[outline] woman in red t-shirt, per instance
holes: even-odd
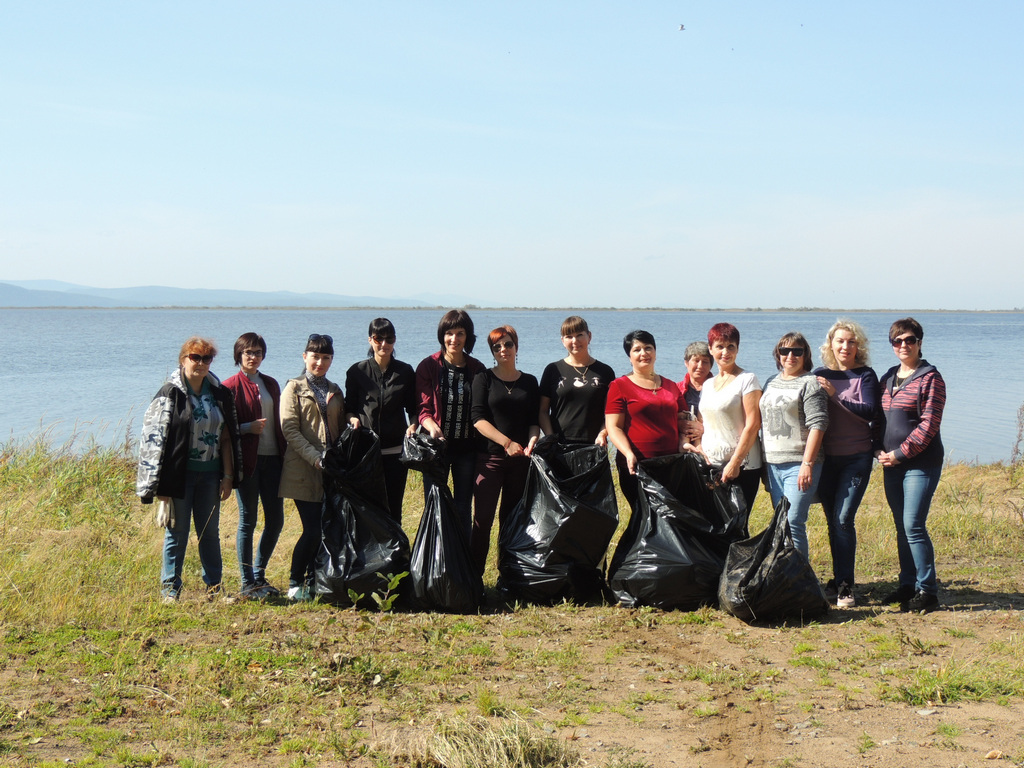
[[[635,506],[637,495],[636,469],[641,459],[682,452],[680,437],[688,409],[683,395],[676,383],[655,373],[656,345],[653,335],[643,330],[633,330],[624,337],[623,346],[630,359],[632,372],[616,379],[610,384],[605,411],[608,437],[616,449],[616,461],[622,491],[631,507]]]

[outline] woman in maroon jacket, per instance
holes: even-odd
[[[933,545],[925,526],[931,500],[940,478],[944,454],[940,433],[940,427],[946,396],[944,380],[939,372],[922,357],[923,327],[911,317],[892,323],[889,334],[892,346],[900,363],[889,370],[882,378],[882,408],[885,419],[883,449],[875,454],[883,468],[884,491],[895,522],[900,570],[898,587],[883,600],[887,603],[899,603],[903,612],[929,613],[938,607],[937,582]]]
[[[236,542],[241,578],[241,596],[261,600],[281,593],[266,581],[265,570],[276,546],[284,522],[283,499],[278,495],[285,442],[280,425],[280,388],[276,380],[259,372],[267,350],[265,340],[258,334],[251,332],[240,335],[234,346],[234,361],[242,370],[223,383],[234,395],[240,428],[243,465],[243,479],[236,490],[239,518]],[[253,542],[258,516],[258,504],[261,499],[264,511],[264,529],[253,561]]]
[[[468,539],[471,531],[474,482],[478,446],[476,432],[471,421],[472,383],[475,376],[486,369],[484,364],[470,355],[476,342],[473,321],[465,310],[449,310],[438,324],[437,336],[441,349],[420,362],[416,370],[416,386],[419,403],[419,423],[431,436],[446,441],[445,478],[451,470],[455,507]],[[430,480],[424,476],[425,492],[429,491]]]

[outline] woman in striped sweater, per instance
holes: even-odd
[[[889,333],[890,341],[900,362],[882,377],[882,406],[885,422],[882,450],[875,455],[883,467],[884,489],[895,522],[900,567],[899,586],[884,599],[886,603],[899,603],[903,612],[929,613],[938,607],[937,582],[933,546],[925,526],[931,500],[940,478],[944,454],[940,433],[940,425],[946,397],[944,380],[937,370],[922,357],[923,327],[911,317],[893,322]]]

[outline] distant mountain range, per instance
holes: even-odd
[[[347,296],[325,293],[296,293],[288,291],[269,292],[209,289],[190,289],[159,286],[145,286],[107,289],[78,285],[54,280],[0,281],[0,307],[294,307],[407,307],[462,306],[467,303],[465,297],[424,294],[412,298],[402,299],[368,296]]]

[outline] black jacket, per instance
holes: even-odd
[[[411,365],[393,358],[383,373],[373,357],[354,363],[347,371],[345,389],[345,414],[359,417],[362,426],[372,429],[379,437],[381,448],[386,449],[402,445],[404,434],[409,423],[415,423],[418,406],[415,373]]]

